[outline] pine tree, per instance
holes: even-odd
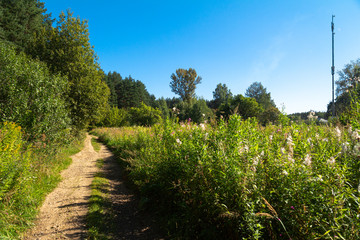
[[[44,3],[37,0],[0,0],[0,39],[9,42],[13,43],[20,49],[25,51],[34,39],[34,33],[39,33],[44,25],[50,26],[52,22],[49,14],[45,14]]]

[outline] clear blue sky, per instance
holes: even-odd
[[[43,0],[47,9],[55,18],[63,11],[70,9],[76,16],[89,21],[90,40],[99,58],[100,65],[105,72],[116,71],[124,77],[129,75],[145,84],[149,92],[157,97],[175,97],[169,86],[171,74],[178,68],[194,68],[203,79],[196,89],[197,96],[212,100],[212,93],[218,83],[225,83],[234,94],[243,94],[251,83],[258,81],[265,86],[280,109],[284,104],[286,113],[300,112],[309,110],[324,111],[331,100],[331,15],[335,14],[335,70],[340,70],[350,61],[360,58],[360,0],[270,0],[132,0],[60,0]]]

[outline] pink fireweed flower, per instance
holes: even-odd
[[[308,154],[305,156],[304,163],[306,166],[310,166],[311,164],[311,156],[312,155]]]

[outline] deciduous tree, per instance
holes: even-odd
[[[65,95],[68,105],[73,125],[77,128],[84,128],[90,123],[94,123],[100,120],[108,102],[109,90],[103,79],[103,74],[100,69],[94,49],[90,44],[89,39],[89,34],[87,22],[82,20],[78,17],[75,18],[71,12],[67,10],[67,14],[61,12],[56,28],[42,28],[41,33],[36,35],[36,39],[30,51],[31,55],[47,63],[51,70],[55,73],[60,73],[68,78],[68,88]]]
[[[170,87],[173,92],[181,97],[183,101],[190,102],[193,97],[195,96],[195,92],[196,86],[197,84],[201,83],[202,78],[199,76],[198,77],[195,69],[189,68],[188,70],[179,68],[180,69],[177,69],[175,75],[174,72],[171,76],[172,81],[170,83]]]

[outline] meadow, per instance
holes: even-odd
[[[221,120],[212,124],[195,124],[191,122],[179,123],[169,121],[149,127],[98,128],[94,131],[106,144],[112,148],[126,168],[127,176],[141,197],[141,208],[154,210],[162,217],[165,228],[171,238],[192,239],[360,239],[359,181],[360,131],[349,127],[331,125],[317,126],[315,122],[296,124],[283,117],[280,124],[262,126],[254,119],[243,120],[239,115],[232,115],[227,122]]]

